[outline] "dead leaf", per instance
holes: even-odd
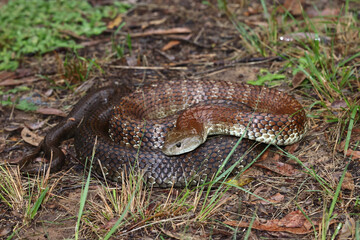
[[[21,163],[23,159],[23,157],[16,157],[18,158],[14,158],[3,160],[4,161],[7,163],[12,164],[21,164]]]
[[[45,96],[50,97],[52,94],[54,90],[51,88],[47,90],[44,94]]]
[[[122,16],[120,13],[116,18],[108,23],[107,26],[108,29],[113,29],[115,27],[119,26],[122,21]]]
[[[164,233],[162,234],[164,234],[170,237],[171,238],[180,240],[185,239],[194,240],[199,239],[203,239],[197,236],[193,236],[195,235],[192,233],[175,233],[168,230],[166,230],[162,228],[159,229]]]
[[[356,151],[349,149],[348,149],[346,153],[346,156],[351,157],[353,159],[360,159],[360,151]]]
[[[306,234],[312,232],[312,229],[308,230],[304,227],[294,228],[290,228],[278,226],[278,224],[279,220],[274,219],[276,220],[270,220],[268,221],[264,224],[256,220],[253,223],[252,228],[255,229],[264,231],[275,232],[286,232],[294,234]],[[222,223],[232,226],[237,227],[247,228],[249,227],[249,223],[248,222],[240,221],[241,222],[235,221],[226,221]]]
[[[346,220],[344,224],[341,229],[340,234],[339,232],[338,239],[341,240],[350,239],[354,239],[355,232],[356,228],[355,229],[356,224],[354,218],[346,218]]]
[[[296,73],[292,80],[292,84],[294,88],[296,88],[301,85],[302,82],[306,79],[306,75],[301,71],[300,71]]]
[[[284,200],[284,195],[280,194],[281,193],[277,193],[269,198],[274,201],[276,202],[274,203],[276,203],[280,202]]]
[[[26,78],[18,79],[8,79],[4,81],[0,82],[0,86],[11,86],[20,85],[26,83],[30,83],[40,80],[40,78],[30,77]]]
[[[278,225],[283,227],[292,228],[299,228],[303,226],[305,221],[307,221],[305,217],[300,210],[296,210],[298,211],[294,211],[288,214],[278,222]]]
[[[180,43],[180,41],[174,40],[169,42],[162,48],[162,51],[166,51],[170,49],[175,46],[179,45]]]
[[[3,80],[10,78],[14,78],[15,77],[15,73],[13,72],[1,71],[0,74],[0,81]]]
[[[267,197],[269,192],[271,189],[271,187],[269,186],[261,186],[257,188],[252,192],[254,193],[250,195],[250,202],[256,202],[258,201],[258,197],[257,196],[263,197]],[[265,195],[267,196],[264,196]]]
[[[114,226],[118,219],[118,217],[117,217],[110,219],[106,224],[101,227],[101,228],[106,229],[110,229]]]
[[[346,172],[345,175],[345,177],[342,184],[341,189],[346,190],[348,190],[353,191],[355,188],[354,181],[351,173],[350,172]]]
[[[312,6],[311,8],[307,8],[306,11],[307,15],[312,18],[315,17],[323,16],[324,17],[328,16],[335,17],[333,16],[338,16],[340,12],[340,8],[335,9],[327,8],[323,9],[325,10],[319,11],[317,10],[319,9],[314,9]]]
[[[331,108],[336,109],[348,109],[348,106],[344,100],[336,100],[332,102],[330,106]]]
[[[255,163],[255,166],[263,168],[284,176],[297,176],[301,174],[301,172],[293,167],[292,165],[281,162],[272,162],[268,161],[268,162]]]
[[[263,9],[261,5],[259,4],[254,3],[254,4],[248,7],[247,11],[244,12],[244,16],[246,16],[255,15],[263,12]]]
[[[289,153],[293,154],[299,147],[300,143],[299,145],[299,142],[296,143],[285,147],[285,150]]]
[[[126,56],[126,61],[128,66],[137,66],[139,65],[138,58],[136,56],[132,55],[130,56]]]
[[[33,75],[34,75],[33,69],[32,71],[30,68],[19,68],[15,71],[16,77],[13,77],[19,79]]]
[[[36,113],[38,113],[46,115],[54,115],[58,116],[65,117],[68,115],[61,110],[53,108],[38,108],[36,111]]]
[[[4,130],[8,132],[12,132],[20,129],[24,126],[21,125],[23,124],[13,123],[9,125],[6,125],[4,128]]]
[[[227,181],[230,185],[231,184],[241,187],[246,185],[255,180],[253,177],[247,176],[243,176],[243,175],[240,177],[235,179],[231,179]]]
[[[26,122],[24,123],[26,127],[27,127],[31,130],[35,130],[40,129],[43,125],[44,127],[45,121],[40,121],[42,122]]]
[[[294,15],[297,16],[301,15],[302,13],[303,8],[302,5],[304,2],[304,0],[285,0],[284,4],[283,5],[284,8]],[[284,9],[280,8],[279,7],[279,11],[283,13],[284,11],[285,13]]]
[[[283,201],[284,199],[284,195],[283,195],[279,193],[274,194],[276,195],[271,196],[271,197],[266,199],[266,201],[264,200],[258,199],[249,203],[256,205],[260,203],[263,205],[275,204]]]
[[[6,236],[7,235],[12,232],[12,228],[8,226],[6,227],[4,227],[0,229],[0,237]]]
[[[257,220],[254,221],[252,227],[254,229],[272,232],[286,232],[296,234],[305,234],[309,233],[313,231],[312,226],[299,210],[288,214],[284,218],[280,220],[276,219],[267,221],[263,223]],[[244,221],[235,221],[230,220],[222,223],[232,226],[237,227],[248,228],[250,224]],[[313,221],[312,222],[316,227],[321,221]],[[336,223],[336,221],[331,221],[330,224]]]
[[[34,146],[38,146],[43,139],[44,138],[40,136],[31,131],[26,127],[25,126],[21,132],[21,135],[24,141]]]

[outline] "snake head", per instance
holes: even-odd
[[[204,141],[203,137],[196,132],[192,131],[178,131],[175,129],[167,133],[162,150],[163,154],[170,156],[183,154],[192,151],[202,144],[206,139]]]

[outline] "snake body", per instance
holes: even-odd
[[[188,81],[177,81],[159,82],[137,89],[133,92],[124,96],[115,104],[111,102],[93,107],[90,114],[86,115],[75,135],[75,147],[78,155],[81,159],[90,158],[93,152],[95,142],[94,166],[96,171],[105,173],[106,177],[116,181],[120,179],[124,171],[129,173],[133,166],[143,171],[145,180],[154,186],[167,187],[172,185],[181,186],[188,184],[194,184],[214,176],[235,144],[238,138],[230,136],[222,136],[212,137],[193,151],[176,156],[168,156],[164,154],[162,148],[168,131],[178,125],[177,121],[179,114],[188,114],[188,109],[209,108],[210,104],[233,111],[235,108],[244,119],[234,128],[250,127],[246,137],[270,139],[274,139],[277,134],[277,143],[291,143],[300,139],[304,134],[306,122],[306,117],[301,105],[292,97],[279,91],[258,86],[252,86],[241,83],[230,82],[219,80],[208,80]],[[250,151],[253,142],[243,138],[241,143],[225,165],[223,170],[236,163],[236,169],[240,169],[255,158],[258,154],[258,150]],[[227,119],[228,115],[222,115],[229,124],[234,124],[231,119]],[[262,136],[267,133],[270,137]]]
[[[188,116],[199,115],[210,116],[212,107],[218,113],[216,119],[208,121],[214,123],[210,128],[214,130],[211,134],[228,134],[243,135],[249,138],[270,143],[283,144],[290,144],[301,139],[306,129],[306,117],[302,106],[293,98],[285,93],[259,86],[252,86],[241,83],[218,80],[200,80],[192,81],[184,80],[178,81],[158,82],[139,88],[132,92],[116,90],[112,88],[103,89],[96,92],[96,98],[91,95],[80,101],[82,106],[86,106],[86,111],[77,105],[68,117],[75,116],[76,127],[72,126],[70,131],[74,134],[75,139],[74,143],[77,155],[82,161],[93,158],[93,166],[95,171],[114,181],[119,181],[123,175],[129,173],[135,169],[143,172],[144,178],[148,183],[158,187],[165,187],[174,186],[181,187],[188,184],[195,184],[211,179],[215,175],[232,166],[237,171],[257,157],[261,149],[257,148],[253,149],[254,142],[243,138],[240,144],[236,146],[237,138],[233,136],[216,136],[208,138],[204,143],[189,152],[174,156],[164,153],[163,146],[168,132],[181,126],[192,125],[192,118]],[[228,124],[230,128],[221,133],[224,124]],[[197,121],[206,121],[207,117],[197,117]],[[233,147],[235,151],[227,158]],[[246,130],[239,134],[239,129]],[[235,120],[229,118],[235,116]]]

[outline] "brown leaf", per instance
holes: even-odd
[[[171,231],[167,230],[163,229],[165,228],[160,228],[160,229],[163,233],[164,234],[170,237],[171,238],[179,240],[186,239],[192,240],[203,239],[201,238],[200,238],[196,236],[192,233],[183,233],[185,232],[179,233],[175,233]]]
[[[65,117],[68,115],[62,111],[58,109],[52,108],[38,108],[36,111],[36,113],[38,113],[46,115],[54,115],[58,116]]]
[[[279,232],[286,232],[294,234],[306,234],[312,232],[312,229],[308,230],[303,226],[303,227],[294,228],[290,228],[278,226],[278,224],[279,220],[274,219],[276,220],[270,220],[265,223],[265,224],[258,222],[260,221],[255,220],[252,226],[253,229],[262,230],[262,231]],[[222,223],[232,226],[237,227],[249,228],[249,224],[248,222],[240,221],[241,222],[235,221],[226,221]]]
[[[16,157],[18,158],[13,158],[5,160],[3,160],[7,163],[14,164],[21,164],[21,163],[23,159],[23,157]]]
[[[354,239],[355,232],[356,228],[356,224],[354,218],[347,218],[338,236],[338,239]]]
[[[28,128],[24,127],[22,131],[21,130],[21,135],[24,141],[34,146],[38,146],[43,139],[44,138],[40,136],[29,130]]]
[[[284,200],[284,195],[280,194],[281,193],[276,193],[276,194],[270,197],[270,199],[274,201],[276,203],[280,202]]]
[[[267,201],[259,199],[256,200],[249,203],[256,205],[259,203],[261,203],[263,205],[267,205],[271,204],[278,203],[284,200],[284,195],[280,194],[281,193],[276,193],[276,194],[265,200],[267,200]]]
[[[108,23],[107,26],[108,29],[113,29],[115,27],[119,26],[122,21],[122,16],[120,13],[116,18]]]
[[[26,83],[30,83],[40,80],[40,78],[30,77],[26,78],[18,79],[8,79],[1,82],[0,81],[0,86],[11,86],[20,85]]]
[[[10,123],[10,125],[6,125],[4,128],[4,130],[8,132],[12,132],[20,129],[23,127],[21,124],[15,123]]]
[[[3,80],[10,78],[14,78],[15,77],[15,73],[13,72],[1,71],[0,74],[0,81]]]
[[[346,153],[346,156],[351,157],[353,159],[360,159],[360,151],[356,151],[349,149],[348,149]]]
[[[283,176],[297,176],[301,174],[301,172],[293,167],[292,165],[281,162],[269,162],[271,161],[267,162],[255,163],[255,166],[263,168],[274,172]]]
[[[299,143],[298,141],[297,143],[295,143],[291,145],[285,147],[285,148],[287,152],[292,154],[298,149],[300,144]]]
[[[306,79],[306,75],[301,71],[300,71],[296,73],[292,80],[292,84],[294,88],[296,88]]]
[[[126,61],[128,66],[137,66],[139,65],[138,58],[136,56],[132,55],[130,56],[126,56]]]
[[[118,219],[118,217],[113,217],[115,218],[110,219],[106,224],[101,227],[101,228],[106,229],[110,229],[114,226]]]
[[[261,5],[259,4],[254,4],[250,6],[249,6],[247,10],[247,11],[244,12],[245,17],[246,16],[255,15],[261,13],[262,13],[263,9]]]
[[[304,0],[285,0],[283,7],[291,13],[296,16],[302,14],[302,2],[303,4]]]
[[[26,127],[27,127],[31,130],[36,130],[41,128],[45,123],[45,121],[40,121],[42,122],[26,122],[24,123]]]
[[[336,100],[332,102],[330,106],[331,108],[336,109],[343,109],[341,108],[347,109],[348,107],[348,106],[344,100]]]
[[[306,219],[304,215],[302,214],[300,210],[298,210],[290,213],[283,218],[278,222],[278,225],[281,226],[289,228],[299,228],[303,226]]]
[[[286,232],[296,234],[305,234],[309,233],[313,231],[312,226],[308,221],[303,215],[300,210],[290,213],[280,220],[276,219],[270,220],[264,223],[257,220],[254,221],[252,227],[254,229],[273,232]],[[249,223],[244,221],[233,221],[231,220],[222,223],[232,226],[237,227],[249,228]],[[312,221],[315,226],[319,225],[319,221]],[[336,223],[336,221],[331,221],[330,224]]]
[[[7,235],[12,232],[12,228],[8,226],[6,227],[4,227],[0,228],[0,237],[2,237]]]
[[[353,191],[355,188],[354,181],[351,173],[350,172],[346,172],[345,175],[345,177],[342,184],[341,189],[346,190],[348,190]]]
[[[340,8],[335,9],[327,8],[323,9],[325,10],[319,11],[316,9],[312,8],[308,8],[307,7],[306,12],[309,17],[327,16],[335,16],[339,15],[340,11]]]
[[[169,42],[162,48],[162,51],[166,51],[170,49],[175,46],[179,45],[180,43],[180,41],[174,40]]]

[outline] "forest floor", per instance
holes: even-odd
[[[360,102],[360,53],[360,7],[353,1],[318,1],[315,6],[309,1],[285,0],[271,6],[267,1],[232,1],[151,0],[138,2],[132,0],[130,10],[111,19],[105,19],[108,28],[98,36],[88,37],[65,33],[83,47],[75,52],[68,48],[59,48],[48,53],[23,56],[16,71],[0,71],[0,89],[2,102],[0,112],[0,238],[29,239],[101,239],[109,237],[113,239],[249,239],[269,238],[314,239],[348,239],[359,238],[360,212],[360,126],[359,122]],[[37,145],[50,129],[69,113],[75,103],[88,92],[99,87],[123,83],[133,88],[155,81],[183,80],[184,79],[219,79],[264,85],[284,91],[295,97],[305,107],[309,121],[309,129],[303,140],[293,145],[281,148],[272,146],[262,161],[255,164],[235,183],[180,189],[160,189],[123,183],[121,187],[113,183],[105,183],[95,177],[91,178],[88,190],[84,192],[87,173],[77,161],[72,139],[66,141],[60,146],[66,154],[66,165],[60,172],[29,177],[20,174],[17,166],[7,164],[17,162]],[[92,5],[108,4],[113,1],[92,1]],[[125,26],[116,31],[123,21]],[[9,99],[15,104],[6,104]]]

